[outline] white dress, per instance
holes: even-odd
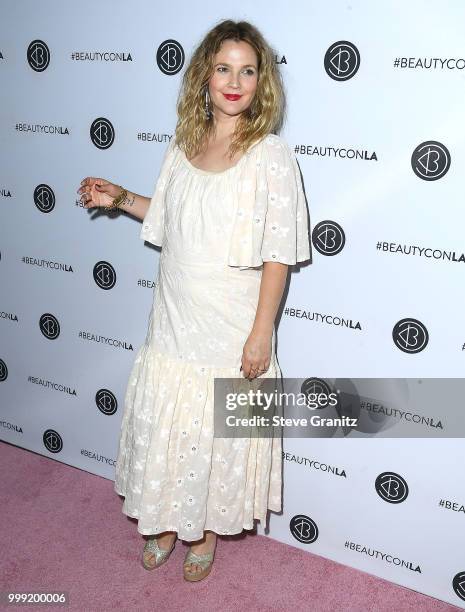
[[[116,466],[115,491],[125,497],[122,513],[138,519],[138,531],[144,535],[176,530],[180,539],[190,541],[201,539],[205,529],[221,534],[234,534],[254,527],[254,518],[266,525],[267,509],[280,512],[282,504],[282,438],[213,438],[213,394],[215,377],[243,377],[240,367],[243,348],[252,327],[258,302],[263,261],[278,261],[288,264],[311,259],[308,215],[299,172],[294,154],[281,137],[269,134],[252,146],[236,165],[222,172],[210,172],[195,168],[172,139],[166,150],[153,197],[143,222],[140,237],[162,248],[146,339],[137,352],[127,387]],[[273,328],[271,363],[264,377],[281,377],[275,352],[275,332]]]

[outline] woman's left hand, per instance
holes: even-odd
[[[255,332],[251,332],[243,348],[242,361],[242,370],[245,378],[252,379],[262,374],[268,370],[271,358],[271,334],[267,334]]]

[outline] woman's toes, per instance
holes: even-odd
[[[146,555],[145,560],[147,565],[153,565],[152,561],[154,560],[155,556],[153,553],[146,553]]]

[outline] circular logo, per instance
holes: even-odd
[[[426,141],[416,147],[412,154],[411,161],[412,168],[415,174],[421,179],[431,181],[440,179],[448,172],[451,162],[451,157],[449,151],[442,143],[435,141]]]
[[[60,452],[63,448],[63,441],[59,433],[55,430],[49,429],[44,432],[43,437],[43,442],[45,447],[48,451],[52,453],[56,453]]]
[[[40,40],[33,40],[29,45],[27,51],[27,59],[28,63],[32,69],[38,72],[42,72],[48,67],[50,60],[50,52],[48,47],[46,43]]]
[[[177,40],[169,39],[161,43],[158,48],[156,55],[156,61],[159,68],[165,75],[173,75],[178,73],[182,68],[184,64],[185,56],[182,45]]]
[[[343,229],[338,223],[328,220],[317,223],[312,232],[312,242],[318,252],[324,255],[330,256],[338,254],[343,248],[345,244],[345,235]]]
[[[0,382],[2,382],[6,380],[8,376],[8,369],[6,364],[1,358],[0,360]]]
[[[406,318],[399,321],[394,327],[392,333],[394,343],[401,351],[408,353],[417,353],[422,351],[428,345],[429,335],[427,330],[423,323],[413,318]]]
[[[318,528],[315,522],[309,517],[305,515],[295,515],[289,523],[290,531],[294,538],[300,542],[307,544],[313,543],[318,537]]]
[[[116,280],[116,274],[115,270],[111,264],[105,261],[98,261],[95,265],[93,269],[93,277],[96,284],[102,289],[107,290],[111,289],[115,286]]]
[[[465,600],[465,570],[456,574],[453,579],[452,584],[454,591],[460,599]]]
[[[315,396],[322,393],[328,396],[332,392],[330,386],[324,380],[314,377],[304,380],[301,386],[301,393],[305,394],[310,401],[310,395]],[[314,409],[323,409],[327,407],[318,404]]]
[[[117,401],[115,396],[112,392],[107,389],[100,389],[96,394],[95,398],[96,404],[98,408],[103,414],[108,415],[112,415],[116,413],[117,409]]]
[[[55,198],[53,190],[49,186],[45,184],[40,184],[35,188],[33,196],[34,202],[38,210],[44,213],[48,213],[54,210],[55,204]]]
[[[99,117],[93,121],[90,127],[90,137],[93,144],[100,149],[107,149],[113,144],[115,136],[114,128],[112,124],[107,118]]]
[[[333,79],[339,81],[344,81],[353,77],[358,71],[360,64],[360,55],[358,50],[353,43],[346,41],[338,41],[329,47],[324,58],[324,67],[328,75]]]
[[[44,336],[48,339],[54,340],[59,337],[60,331],[60,326],[58,321],[56,317],[49,313],[45,313],[40,317],[39,324],[40,330]]]
[[[401,503],[408,497],[408,486],[405,480],[398,474],[391,472],[384,472],[377,477],[375,483],[375,489],[379,496],[385,501],[392,503]]]

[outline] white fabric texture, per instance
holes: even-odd
[[[284,139],[274,134],[270,134],[250,148],[234,168],[236,181],[233,191],[235,213],[227,264],[241,268],[259,266],[265,261],[278,261],[289,265],[308,260],[312,263],[311,242],[309,238],[310,221],[296,157]],[[164,220],[166,205],[165,193],[175,166],[186,157],[172,138],[166,150],[153,196],[139,236],[157,246],[162,246],[164,234]],[[210,173],[225,175],[225,173]]]
[[[138,519],[138,531],[144,535],[176,530],[180,539],[192,541],[202,538],[205,529],[221,534],[239,533],[244,529],[254,529],[254,518],[266,523],[268,509],[280,512],[282,505],[282,438],[219,438],[213,436],[213,401],[215,377],[243,378],[240,370],[243,347],[252,328],[257,306],[264,260],[290,264],[311,259],[306,206],[296,160],[286,143],[278,136],[270,134],[246,152],[235,166],[222,172],[210,172],[194,167],[172,140],[166,150],[153,196],[142,225],[141,238],[162,247],[158,277],[154,290],[146,340],[137,353],[127,386],[115,473],[115,491],[125,497],[122,513]],[[263,377],[279,378],[281,374],[275,351],[276,336],[273,328],[270,367]]]

